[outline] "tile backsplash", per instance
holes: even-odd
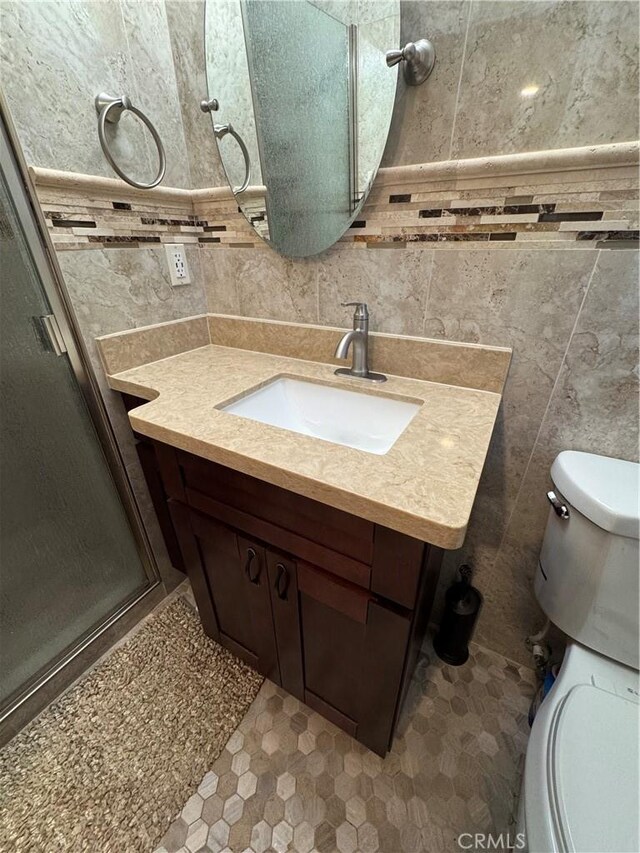
[[[605,248],[638,244],[638,146],[632,142],[614,145],[382,169],[360,214],[340,241],[355,248],[445,243],[512,243],[545,248],[567,248],[581,242]],[[185,242],[222,248],[266,248],[240,211],[231,192],[221,187],[194,191],[164,188],[145,193],[133,192],[117,181],[34,169],[33,174],[54,244],[59,250],[168,242]]]

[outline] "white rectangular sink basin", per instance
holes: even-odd
[[[313,437],[380,455],[387,453],[419,410],[421,404],[281,376],[255,391],[221,408],[225,412]]]

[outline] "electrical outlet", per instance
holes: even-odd
[[[171,282],[172,286],[177,286],[190,284],[190,277],[185,252],[184,245],[174,244],[166,244],[165,247],[169,268]]]

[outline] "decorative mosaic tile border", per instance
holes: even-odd
[[[346,234],[345,239],[369,244],[377,242],[416,243],[516,241],[520,243],[559,241],[563,242],[596,241],[598,246],[609,246],[623,242],[638,242],[638,191],[618,191],[616,199],[609,198],[607,192],[573,192],[569,201],[558,201],[558,191],[545,187],[549,192],[531,195],[444,199],[431,197],[421,202],[397,200],[407,197],[390,194],[388,198],[388,209],[380,205],[364,208],[362,220],[358,220]]]
[[[451,244],[551,248],[582,247],[627,248],[639,246],[638,142],[382,169],[359,217],[339,241],[354,248],[402,247],[411,244],[444,247]],[[218,248],[262,248],[266,246],[248,223],[227,187],[192,191],[162,187],[149,191],[136,190],[117,180],[32,168],[31,173],[56,250],[131,247],[165,243],[192,243]],[[254,202],[256,222],[260,220],[264,188],[256,187],[248,202]]]

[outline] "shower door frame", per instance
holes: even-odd
[[[110,646],[124,635],[165,597],[166,591],[127,475],[126,470],[74,313],[41,208],[31,182],[27,165],[5,99],[0,91],[0,155],[10,196],[48,303],[60,329],[71,367],[85,402],[120,499],[125,509],[142,565],[149,581],[148,588],[127,600],[98,626],[78,638],[77,642],[59,655],[44,669],[35,674],[0,714],[0,746],[4,743],[90,667]]]

